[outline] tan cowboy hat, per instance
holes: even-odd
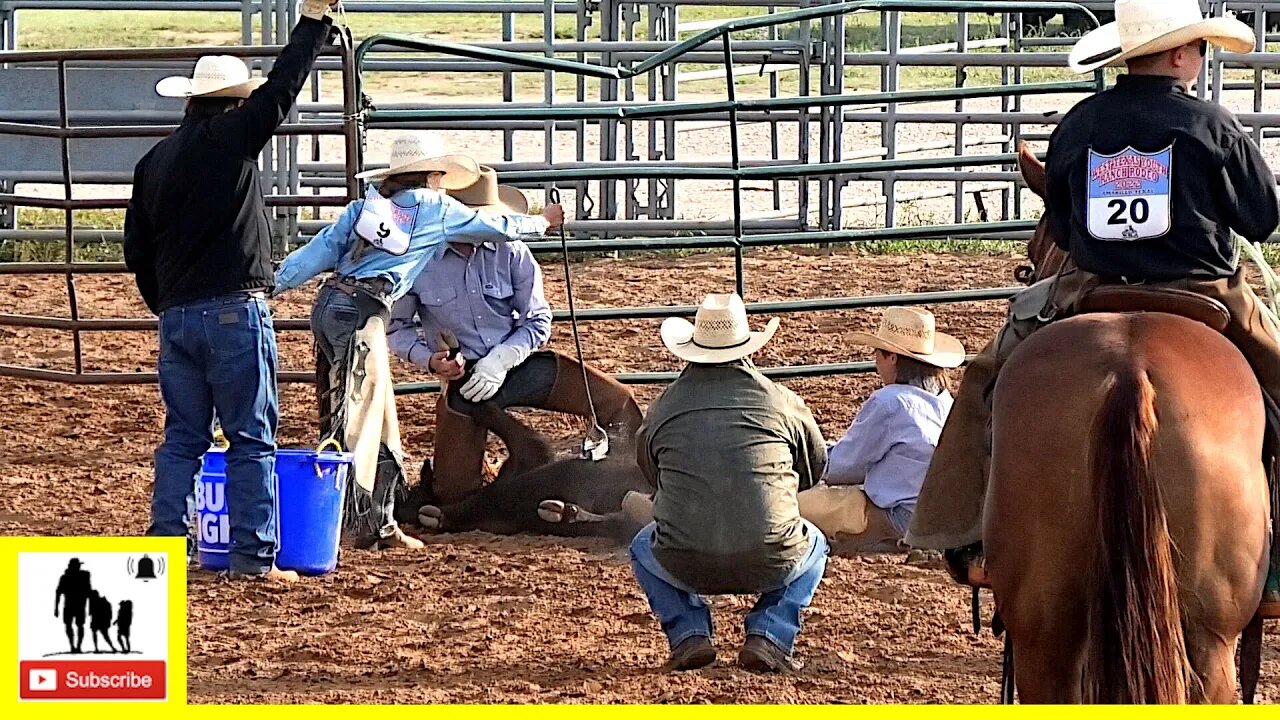
[[[476,182],[466,188],[449,192],[449,196],[473,209],[500,215],[517,214],[528,214],[529,206],[528,200],[520,190],[514,187],[498,184],[496,171],[490,167],[481,165],[479,169],[479,176]]]
[[[1242,53],[1254,50],[1256,40],[1253,30],[1233,17],[1203,17],[1198,0],[1115,0],[1115,21],[1102,26],[1082,36],[1070,52],[1068,62],[1072,70],[1083,73],[1132,58],[1164,52],[1202,39],[1230,51]]]
[[[736,293],[709,294],[698,309],[693,324],[682,318],[668,318],[662,324],[660,334],[664,344],[670,352],[687,362],[709,364],[729,362],[749,356],[765,345],[774,335],[779,325],[779,318],[770,319],[764,331],[750,331],[743,301]]]
[[[885,310],[879,327],[875,334],[856,332],[852,334],[852,342],[873,347],[884,351],[903,355],[936,367],[952,368],[960,366],[965,358],[965,351],[961,342],[954,337],[935,331],[935,320],[933,314],[925,310],[911,307],[890,307]]]
[[[199,57],[191,77],[179,76],[165,77],[158,82],[155,89],[158,94],[165,97],[221,97],[246,98],[258,87],[266,82],[266,78],[253,78],[247,65],[237,57],[226,55],[211,55]]]
[[[388,168],[361,172],[354,177],[364,179],[382,179],[399,174],[437,172],[445,173],[440,186],[447,190],[457,190],[465,188],[475,183],[479,175],[479,167],[475,160],[465,155],[446,153],[443,140],[439,134],[432,131],[401,133],[393,139]]]

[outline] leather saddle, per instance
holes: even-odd
[[[1230,321],[1230,315],[1226,307],[1219,301],[1197,293],[1179,289],[1144,286],[1120,285],[1101,285],[1091,290],[1078,301],[1077,314],[1105,312],[1127,313],[1140,312],[1159,312],[1177,315],[1202,323],[1220,333],[1225,331]]]

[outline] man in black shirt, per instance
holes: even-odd
[[[1231,18],[1202,19],[1197,0],[1117,0],[1117,21],[1082,38],[1071,53],[1071,68],[1083,73],[1123,60],[1130,70],[1113,88],[1082,101],[1064,117],[1048,143],[1046,216],[1052,236],[1076,264],[1045,284],[1048,302],[1012,303],[1010,323],[969,367],[929,469],[907,540],[917,547],[944,549],[956,578],[980,585],[981,511],[987,477],[986,427],[991,415],[986,393],[1015,346],[1047,318],[1068,316],[1085,293],[1104,283],[1144,284],[1196,292],[1222,302],[1232,317],[1225,334],[1245,354],[1269,397],[1280,400],[1280,345],[1275,327],[1240,272],[1232,229],[1251,242],[1266,241],[1280,222],[1275,178],[1254,142],[1227,109],[1187,94],[1203,64],[1208,41],[1239,53],[1254,49],[1251,29]]]
[[[137,164],[125,225],[125,259],[149,308],[160,316],[159,377],[166,413],[164,441],[156,452],[150,535],[187,536],[185,500],[211,441],[215,410],[229,444],[226,454],[228,507],[231,530],[230,572],[233,577],[295,581],[298,575],[274,567],[277,532],[273,479],[276,426],[278,422],[275,334],[265,295],[273,286],[270,233],[256,160],[289,112],[334,28],[327,12],[339,0],[301,0],[299,20],[267,79],[251,79],[246,64],[231,56],[200,57],[192,77],[167,77],[156,86],[160,95],[187,98],[185,117],[177,130],[150,150]]]

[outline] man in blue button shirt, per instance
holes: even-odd
[[[492,401],[504,407],[531,407],[590,417],[581,366],[572,358],[541,348],[550,338],[552,313],[543,293],[542,273],[528,246],[519,241],[506,243],[450,243],[416,280],[411,290],[393,306],[388,332],[390,350],[402,359],[439,375],[448,384],[438,403],[432,487],[423,487],[420,499],[429,504],[458,502],[480,487],[487,432],[470,418],[475,402]],[[587,375],[595,411],[602,426],[634,432],[643,417],[631,392],[611,377],[588,366]],[[482,167],[479,182],[450,196],[482,214],[517,215],[527,212],[528,202],[516,187],[499,186],[493,169]],[[441,330],[456,336],[462,354],[452,361],[438,343]]]

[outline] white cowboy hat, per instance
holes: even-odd
[[[364,179],[381,179],[395,175],[410,173],[441,172],[445,175],[440,186],[447,190],[456,190],[466,188],[477,181],[479,174],[479,167],[475,160],[464,155],[446,153],[443,140],[439,134],[431,131],[403,133],[393,139],[388,168],[361,172],[354,177]]]
[[[750,331],[743,301],[736,293],[709,294],[698,309],[693,324],[682,318],[668,318],[662,324],[660,334],[664,344],[670,352],[687,362],[709,364],[729,362],[749,356],[765,345],[773,336],[779,325],[778,318],[772,318],[762,332]]]
[[[1198,0],[1115,0],[1115,20],[1084,35],[1072,48],[1068,61],[1071,70],[1084,73],[1131,58],[1158,53],[1200,40],[1204,40],[1230,51],[1244,53],[1255,49],[1256,39],[1253,30],[1233,17],[1203,17]]]
[[[936,331],[934,316],[928,311],[910,307],[890,307],[885,310],[876,333],[854,332],[851,339],[853,343],[867,345],[884,351],[903,355],[936,367],[953,368],[961,365],[965,357],[965,351],[961,342],[952,336]]]
[[[527,214],[529,209],[528,200],[520,190],[514,187],[498,184],[496,171],[487,166],[479,166],[479,176],[475,183],[465,188],[448,192],[449,196],[473,209],[501,215],[516,214]]]
[[[191,77],[179,76],[165,77],[158,82],[155,89],[158,94],[165,97],[223,97],[246,98],[258,87],[266,82],[266,78],[253,78],[247,65],[237,57],[226,55],[211,55],[199,57]]]

